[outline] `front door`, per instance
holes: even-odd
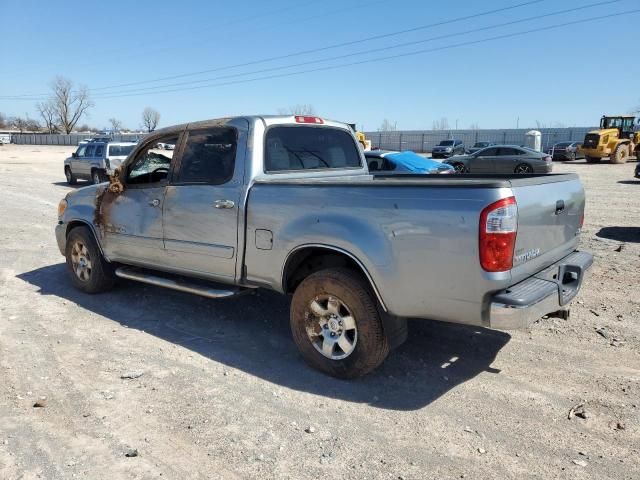
[[[159,140],[155,140],[140,150],[132,161],[126,165],[123,174],[124,191],[117,194],[108,193],[102,197],[98,219],[104,232],[104,247],[107,257],[111,260],[152,267],[162,266],[164,254],[162,216],[166,188],[170,172],[179,150],[162,150],[155,148],[160,141],[179,145],[180,134],[172,134]]]
[[[184,144],[184,149],[164,198],[164,234],[167,264],[174,269],[212,279],[232,283],[236,276],[236,264],[238,244],[238,221],[243,189],[244,159],[248,123],[235,120],[233,126],[229,125],[189,129]]]
[[[478,152],[472,156],[469,165],[470,173],[481,173],[488,174],[495,173],[495,166],[494,164],[497,153],[497,148],[489,147]]]

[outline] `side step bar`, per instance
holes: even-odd
[[[235,287],[225,288],[215,288],[205,282],[190,281],[182,277],[164,277],[157,273],[131,267],[120,267],[115,270],[115,275],[122,278],[171,289],[194,294],[209,298],[225,298],[239,295],[254,290],[251,288],[239,288]]]

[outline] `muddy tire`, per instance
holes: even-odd
[[[296,289],[292,300],[290,316],[290,324],[294,341],[306,362],[311,366],[334,377],[343,378],[355,378],[367,374],[382,364],[389,352],[389,346],[376,300],[368,284],[358,272],[344,268],[337,268],[318,271],[305,278]]]
[[[587,163],[591,163],[592,164],[601,162],[601,158],[597,157],[594,157],[586,156],[585,159]]]
[[[77,179],[73,173],[72,172],[70,167],[66,166],[64,170],[65,171],[65,175],[67,182],[69,185],[73,185],[77,184]]]
[[[115,282],[115,277],[112,266],[104,260],[93,234],[89,228],[84,226],[73,228],[67,236],[65,253],[67,269],[74,286],[80,290],[87,293],[98,293],[106,291],[112,288]]]
[[[619,144],[611,155],[610,158],[610,162],[616,164],[622,164],[626,163],[629,157],[629,144]]]

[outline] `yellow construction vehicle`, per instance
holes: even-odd
[[[600,123],[600,129],[588,132],[580,149],[585,156],[587,163],[594,163],[600,162],[602,158],[609,158],[611,163],[625,163],[631,155],[637,154],[640,143],[640,134],[635,116],[631,115],[622,115],[618,116],[602,116]]]
[[[363,148],[365,150],[371,150],[371,141],[367,139],[366,138],[365,134],[362,132],[357,131],[357,129],[356,124],[349,124],[350,128],[351,127],[355,134],[357,140]]]

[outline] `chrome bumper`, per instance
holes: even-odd
[[[589,253],[576,251],[535,275],[513,286],[494,294],[490,303],[488,324],[490,328],[510,330],[525,328],[534,321],[548,314],[568,309],[568,305],[578,292],[581,286],[585,271],[593,264],[593,256]]]

